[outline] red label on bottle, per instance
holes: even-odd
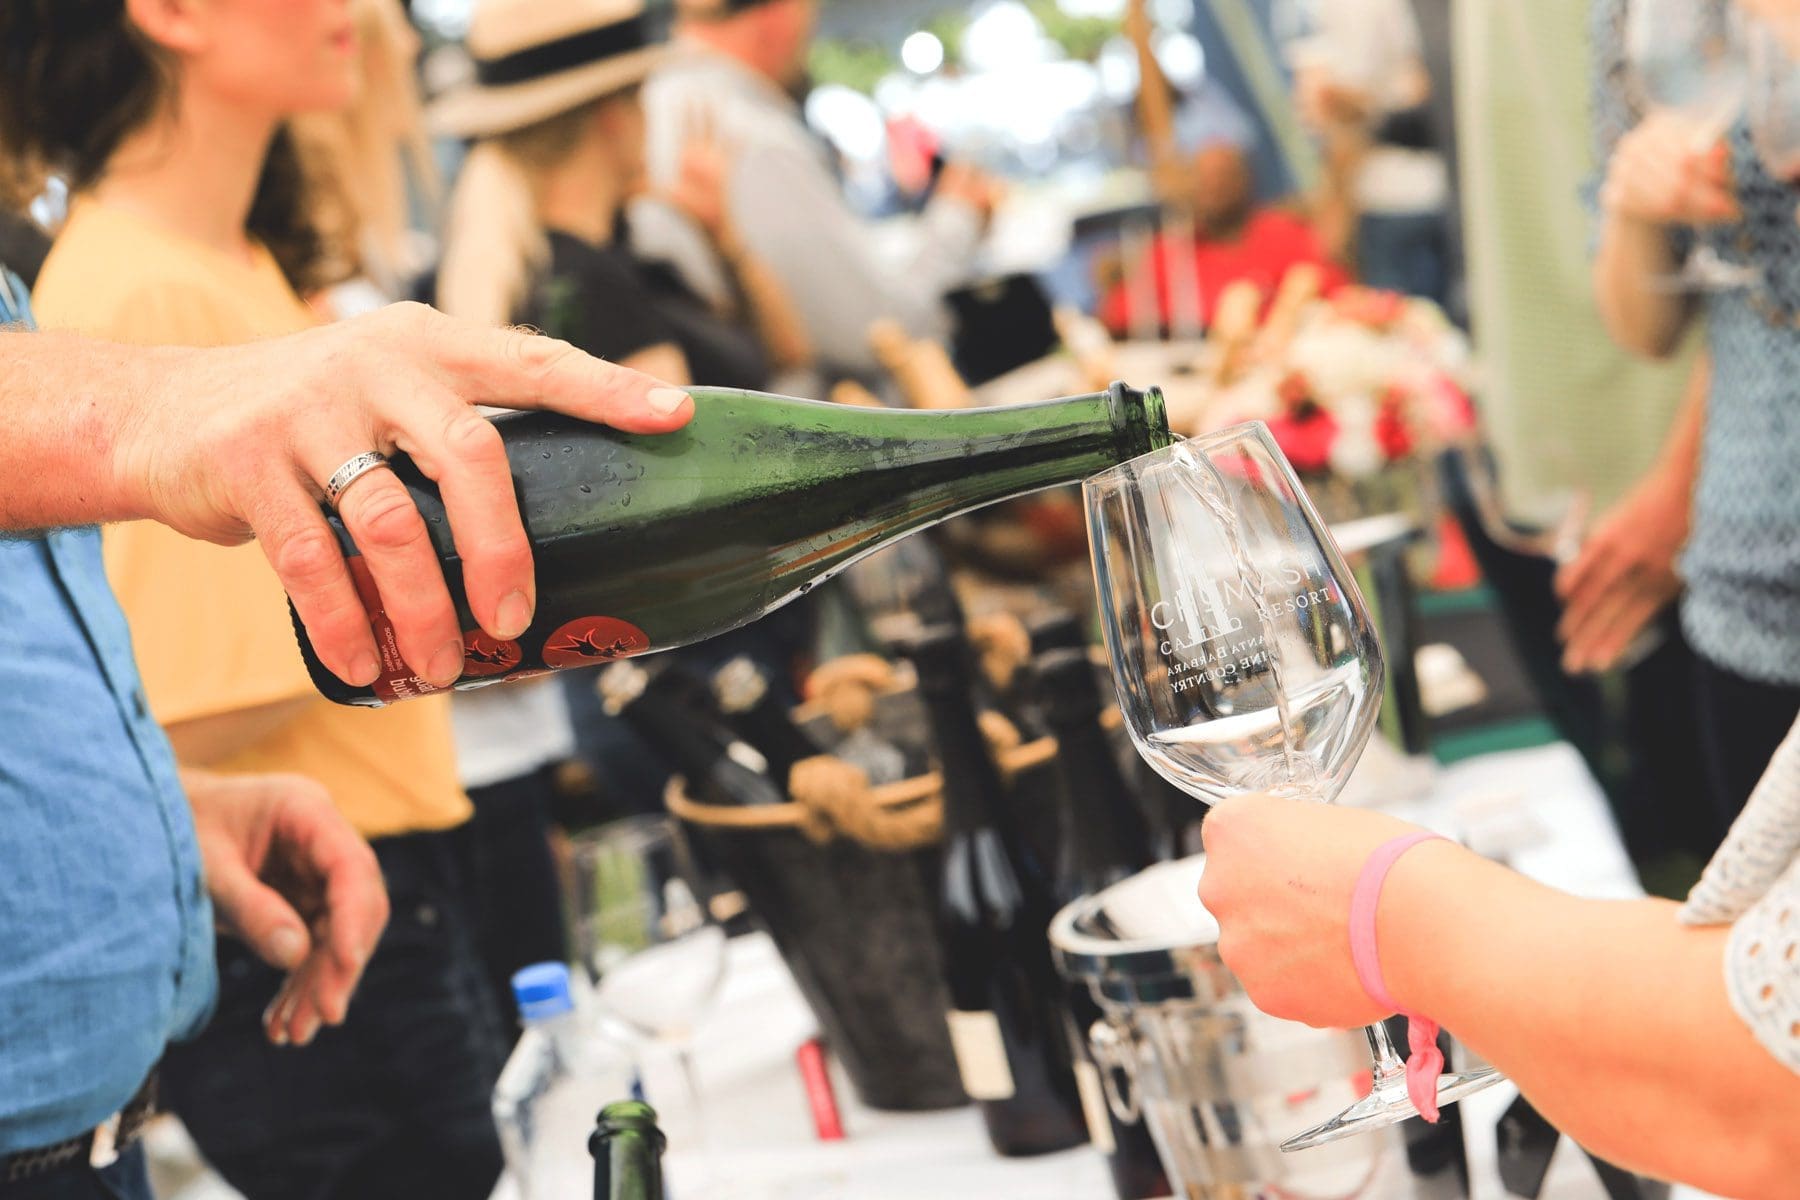
[[[481,630],[465,632],[464,676],[480,678],[503,675],[514,670],[522,660],[522,649],[517,641],[497,639]]]
[[[542,654],[545,664],[551,668],[562,669],[602,663],[642,654],[650,649],[650,639],[641,629],[626,621],[608,617],[585,617],[567,623],[553,633],[546,641]]]
[[[382,672],[370,688],[381,701],[393,702],[430,694],[440,690],[416,675],[406,663],[398,648],[395,629],[385,610],[378,588],[365,558],[357,554],[347,560],[355,586],[368,614],[377,645]]]

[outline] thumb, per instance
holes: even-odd
[[[221,923],[247,943],[264,961],[283,970],[294,970],[311,951],[311,939],[301,918],[281,895],[260,881],[243,864],[235,862],[223,868],[214,863],[211,878],[212,897]]]

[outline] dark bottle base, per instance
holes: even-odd
[[[1089,1143],[1087,1131],[1077,1118],[1072,1122],[1066,1114],[1054,1112],[1022,1117],[1003,1102],[980,1102],[979,1106],[995,1152],[1005,1157],[1034,1157],[1076,1148]]]

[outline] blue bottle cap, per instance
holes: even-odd
[[[512,984],[515,998],[521,1018],[528,1022],[547,1019],[573,1011],[570,975],[568,965],[558,962],[547,962],[526,967],[513,975]]]

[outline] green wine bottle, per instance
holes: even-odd
[[[497,640],[477,628],[462,591],[460,565],[437,486],[403,455],[391,463],[424,515],[467,637],[463,688],[679,647],[746,625],[892,540],[986,504],[1080,479],[1170,443],[1162,395],[1115,385],[1105,393],[1003,408],[936,412],[861,408],[730,390],[692,389],[697,413],[686,429],[662,436],[633,435],[554,414],[517,414],[498,418],[535,559],[539,602],[534,625],[516,640]],[[296,621],[304,657],[318,690],[339,703],[377,706],[434,691],[401,661],[375,585],[343,523],[331,516],[382,648],[383,674],[370,688],[347,685],[323,667]]]
[[[598,1115],[596,1128],[589,1141],[589,1149],[595,1161],[594,1200],[664,1200],[660,1159],[667,1140],[657,1126],[657,1114],[648,1105],[637,1101],[624,1101],[607,1105]]]

